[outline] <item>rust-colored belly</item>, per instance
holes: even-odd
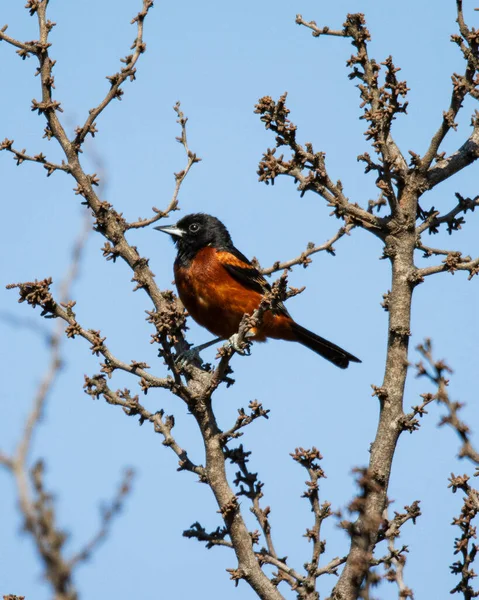
[[[262,297],[258,292],[246,288],[229,274],[215,256],[216,250],[210,247],[201,249],[188,269],[175,264],[175,276],[179,297],[193,319],[216,336],[226,339],[238,331],[240,322],[244,314],[252,314],[258,307]],[[261,329],[253,331],[256,341],[263,341],[268,337],[283,339],[292,339],[288,318],[282,315],[277,315],[267,312],[264,316]]]

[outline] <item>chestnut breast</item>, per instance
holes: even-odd
[[[222,265],[217,254],[222,251],[211,247],[205,247],[199,251],[188,267],[184,267],[175,262],[175,279],[180,299],[194,320],[219,337],[228,338],[237,332],[242,317],[245,313],[252,314],[259,304],[262,296],[256,292],[248,289],[246,294],[243,287]]]

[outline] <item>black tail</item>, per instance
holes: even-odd
[[[293,323],[292,328],[296,336],[296,341],[307,347],[340,368],[344,369],[348,367],[350,361],[353,362],[361,363],[361,360],[336,345],[295,323]]]

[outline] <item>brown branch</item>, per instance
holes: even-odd
[[[411,433],[419,429],[420,423],[417,417],[421,418],[428,413],[425,409],[428,405],[436,399],[433,394],[428,393],[424,393],[419,397],[423,398],[423,402],[419,405],[413,406],[411,412],[405,415],[402,421],[403,425],[403,429]]]
[[[11,37],[4,32],[8,29],[8,25],[4,25],[0,30],[0,41],[4,41],[15,47],[19,48],[17,54],[24,60],[29,57],[30,54],[36,55],[38,51],[38,42],[33,41],[31,42],[22,42],[16,39]]]
[[[134,75],[134,65],[140,53],[144,51],[142,36],[143,21],[151,4],[150,0],[143,0],[143,12],[137,16],[138,35],[134,45],[134,54],[126,58],[126,66],[118,76],[113,76],[112,88],[102,103],[93,111],[72,142],[68,137],[59,117],[60,103],[52,98],[53,79],[52,70],[54,63],[48,53],[48,34],[52,26],[46,19],[47,3],[35,1],[32,11],[38,15],[41,50],[38,54],[42,92],[42,100],[33,102],[33,108],[47,119],[46,135],[48,139],[56,139],[62,148],[68,165],[77,185],[75,192],[83,197],[85,203],[93,212],[95,219],[94,228],[106,238],[104,253],[107,258],[121,258],[132,268],[136,289],[143,288],[153,302],[154,310],[149,312],[149,318],[156,328],[154,340],[160,344],[160,352],[174,376],[170,390],[182,394],[184,386],[179,386],[179,371],[175,368],[172,347],[181,353],[188,348],[182,332],[185,327],[185,315],[183,309],[171,292],[159,290],[145,258],[141,257],[136,248],[128,243],[125,237],[128,225],[124,218],[108,203],[100,199],[94,189],[99,183],[98,177],[83,172],[78,156],[80,146],[88,132],[95,133],[94,120],[112,99],[119,96],[121,80]],[[205,442],[206,456],[206,478],[214,494],[235,550],[239,568],[231,570],[233,579],[245,578],[262,600],[280,600],[281,596],[274,585],[262,571],[252,547],[251,538],[226,476],[221,434],[211,407],[211,394],[216,389],[221,371],[209,372],[190,364],[181,369],[187,383],[189,408],[197,422]],[[48,290],[48,280],[24,287],[25,297],[32,305],[41,305],[45,315],[58,308]],[[105,389],[106,400],[114,404],[120,404],[131,415],[139,408],[127,392],[115,394]],[[139,418],[154,422],[159,431],[163,428],[167,435],[171,425],[161,422],[160,413],[153,415],[144,411]],[[94,337],[91,341],[93,351],[102,353],[104,341],[97,332],[86,332]],[[145,369],[137,363],[131,369]],[[101,379],[102,386],[106,386],[106,378]],[[67,306],[61,308],[67,312],[72,308]],[[91,382],[87,380],[87,389]]]
[[[425,217],[423,223],[417,227],[417,233],[420,234],[427,230],[430,234],[434,234],[438,233],[440,226],[447,223],[447,232],[450,234],[454,231],[460,230],[465,221],[463,217],[457,218],[457,215],[466,214],[469,209],[472,213],[479,204],[479,195],[474,198],[464,198],[461,194],[457,193],[455,195],[458,201],[456,205],[447,213],[441,216],[439,212],[432,207],[428,212],[424,214]]]
[[[231,541],[225,539],[228,533],[226,528],[217,527],[217,529],[212,532],[207,532],[205,528],[198,522],[194,522],[189,529],[183,532],[183,536],[190,539],[196,539],[200,542],[205,542],[207,550],[215,546],[221,546],[231,548],[233,548]]]
[[[479,272],[479,259],[473,259],[469,256],[462,256],[461,252],[432,247],[424,245],[421,239],[421,234],[427,229],[430,233],[434,234],[438,233],[440,226],[447,223],[447,232],[450,234],[454,231],[460,230],[465,222],[464,216],[459,217],[456,215],[466,214],[468,210],[474,211],[479,202],[479,197],[472,198],[464,198],[461,194],[455,193],[458,200],[458,204],[447,213],[441,216],[433,207],[427,212],[422,211],[423,223],[416,228],[417,239],[415,247],[424,253],[424,257],[428,258],[432,256],[444,256],[443,264],[418,269],[415,274],[416,281],[419,283],[427,276],[447,271],[453,274],[456,270],[465,270],[469,271],[469,280]]]
[[[330,503],[326,502],[321,505],[319,498],[319,479],[327,477],[319,464],[322,457],[319,451],[314,446],[312,449],[296,448],[295,452],[291,454],[292,458],[307,470],[310,479],[306,482],[307,488],[302,496],[309,500],[314,517],[314,521],[312,529],[307,528],[305,536],[313,545],[311,561],[305,564],[307,575],[304,585],[310,592],[316,590],[316,582],[318,575],[319,561],[321,556],[325,550],[325,541],[321,539],[321,527],[324,520],[331,516]]]
[[[431,397],[447,409],[448,414],[442,417],[439,424],[441,426],[447,424],[454,429],[462,442],[462,445],[458,454],[459,458],[468,458],[477,465],[479,465],[479,452],[473,447],[470,436],[470,430],[466,423],[459,418],[458,414],[463,404],[451,401],[449,395],[448,390],[449,380],[445,377],[453,372],[451,368],[442,360],[435,360],[433,354],[432,343],[430,339],[426,339],[423,344],[417,345],[417,349],[426,362],[426,366],[422,362],[416,363],[417,377],[425,377],[437,387],[437,392]]]
[[[479,113],[473,119],[473,132],[466,142],[454,153],[447,158],[438,162],[435,166],[430,168],[427,173],[427,183],[428,189],[431,189],[473,163],[479,158]]]
[[[42,51],[39,55],[41,83],[42,87],[42,103],[35,102],[35,107],[46,117],[48,137],[56,139],[65,153],[70,172],[77,182],[76,193],[85,199],[85,204],[91,208],[95,217],[95,227],[108,241],[104,249],[104,255],[108,258],[121,256],[134,272],[133,280],[137,285],[136,289],[144,289],[151,299],[155,308],[155,325],[161,329],[156,338],[161,346],[162,355],[170,369],[175,372],[174,361],[171,351],[172,343],[177,344],[180,351],[187,350],[187,345],[181,332],[185,319],[183,308],[178,303],[176,298],[169,292],[160,292],[148,264],[148,260],[140,256],[136,248],[127,242],[125,235],[128,225],[122,215],[116,212],[110,204],[100,200],[93,188],[100,183],[96,175],[89,175],[84,172],[78,158],[79,146],[77,142],[70,141],[57,115],[59,104],[52,100],[52,79],[51,74],[54,63],[48,55],[48,35],[51,28],[46,18],[47,2],[36,4],[40,33],[40,41],[42,45]],[[112,88],[118,91],[120,83],[127,77],[134,73],[134,65],[140,53],[144,51],[144,44],[142,40],[143,22],[148,10],[152,4],[151,0],[143,0],[143,11],[139,13],[135,20],[138,24],[138,35],[135,44],[135,51]],[[195,377],[200,381],[204,375],[201,370],[191,365],[188,370],[188,377]],[[166,318],[170,326],[168,331],[159,321]],[[92,113],[84,128],[92,121]],[[100,107],[107,106],[104,101]]]
[[[378,171],[379,176],[377,186],[390,205],[391,212],[385,219],[374,215],[371,206],[366,210],[350,202],[344,194],[341,182],[333,183],[326,169],[324,153],[314,152],[311,144],[299,145],[296,140],[296,127],[289,121],[284,94],[276,104],[269,96],[261,99],[256,108],[265,126],[276,134],[276,147],[286,146],[291,149],[292,157],[276,156],[276,149],[266,151],[260,163],[258,173],[261,181],[273,183],[277,175],[289,175],[299,183],[298,188],[302,195],[309,189],[322,196],[334,209],[333,215],[344,220],[346,225],[353,224],[372,232],[384,242],[384,256],[392,262],[392,287],[387,299],[389,316],[387,361],[383,383],[374,391],[380,403],[380,415],[376,436],[371,447],[369,466],[361,475],[362,493],[351,508],[357,515],[356,521],[347,525],[351,535],[351,546],[344,568],[332,593],[333,600],[349,600],[357,597],[365,580],[369,586],[374,582],[370,567],[374,549],[378,539],[383,512],[387,505],[387,491],[396,444],[405,424],[402,404],[408,366],[408,350],[410,330],[412,291],[420,280],[413,260],[417,237],[415,227],[418,199],[427,187],[425,177],[413,177],[402,154],[391,136],[392,120],[396,115],[406,111],[407,104],[399,99],[408,92],[406,83],[397,80],[397,70],[390,57],[383,63],[385,75],[383,86],[379,85],[380,65],[368,55],[367,41],[370,37],[362,15],[347,15],[341,37],[349,37],[356,51],[348,63],[352,69],[351,78],[358,78],[364,116],[369,126],[366,135],[381,158],[376,164],[364,157],[366,169]],[[328,28],[316,29],[313,24],[313,34],[328,35]],[[336,30],[331,35],[340,35]]]
[[[295,569],[288,566],[285,561],[286,559],[281,560],[274,556],[268,553],[264,549],[256,554],[261,565],[262,564],[269,564],[278,568],[278,571],[273,580],[276,586],[282,581],[286,581],[290,585],[292,590],[297,592],[299,598],[307,598],[306,592],[302,586],[306,583],[306,578],[295,570]]]
[[[48,177],[57,170],[69,173],[70,170],[63,160],[61,165],[56,164],[46,160],[46,157],[41,153],[34,156],[27,155],[25,149],[20,151],[13,148],[13,140],[5,139],[0,145],[0,151],[5,150],[12,153],[13,157],[17,164],[17,166],[21,165],[23,162],[28,161],[39,163],[47,170],[47,177]]]
[[[108,386],[105,375],[99,374],[92,377],[85,376],[84,392],[93,398],[98,398],[102,395],[109,404],[116,406],[121,406],[127,416],[138,416],[140,423],[149,422],[153,425],[155,431],[164,437],[162,444],[172,449],[179,459],[179,465],[178,470],[186,470],[191,472],[197,474],[202,482],[206,482],[206,475],[204,466],[194,464],[189,458],[186,450],[180,447],[171,433],[175,423],[174,415],[165,415],[163,410],[152,413],[145,408],[139,401],[139,396],[131,396],[129,389],[114,391]]]
[[[69,324],[65,331],[68,338],[82,337],[91,343],[91,352],[99,357],[100,353],[105,359],[102,370],[110,376],[114,370],[119,369],[135,375],[144,381],[146,387],[159,387],[171,389],[173,385],[173,378],[160,378],[150,374],[145,369],[149,368],[146,363],[135,361],[127,364],[114,356],[104,342],[106,338],[101,336],[100,332],[92,329],[84,329],[77,321],[73,308],[76,303],[71,301],[59,304],[54,300],[49,290],[52,280],[46,279],[42,281],[28,282],[8,285],[7,289],[19,288],[20,302],[25,301],[34,308],[38,305],[43,309],[42,316],[50,316],[59,318]],[[180,385],[182,391],[187,395],[185,389]]]
[[[302,25],[312,30],[313,37],[318,37],[321,35],[325,35],[341,37],[347,37],[347,34],[344,29],[342,30],[333,30],[326,26],[320,28],[315,21],[310,21],[308,22],[304,20],[301,14],[297,14],[295,22],[299,25]]]
[[[144,21],[149,11],[153,6],[153,0],[143,0],[143,5],[142,9],[130,23],[137,23],[137,35],[131,47],[134,52],[121,60],[125,65],[120,71],[111,76],[107,77],[111,85],[110,89],[99,105],[89,111],[89,115],[82,127],[77,128],[76,136],[72,144],[79,150],[84,141],[87,134],[91,132],[92,136],[96,132],[95,121],[101,113],[110,103],[115,98],[121,99],[123,92],[121,85],[129,78],[131,82],[135,80],[136,64],[141,54],[145,52],[146,48],[146,44],[143,40]],[[41,23],[41,13],[39,13],[40,25]]]
[[[316,576],[319,577],[325,574],[331,574],[338,575],[337,571],[340,566],[344,564],[347,560],[347,555],[342,557],[337,557],[333,559],[328,563],[322,567],[318,568],[316,572]]]
[[[333,207],[335,216],[344,220],[346,225],[359,225],[372,232],[380,238],[384,238],[384,220],[372,214],[358,205],[350,202],[344,194],[341,180],[334,183],[328,174],[325,163],[325,154],[321,152],[314,152],[312,144],[307,144],[303,147],[296,140],[296,126],[288,119],[289,111],[285,105],[287,94],[283,94],[276,103],[269,97],[261,98],[255,108],[255,113],[260,114],[265,127],[276,133],[276,147],[285,146],[290,148],[293,154],[290,161],[285,160],[283,155],[276,157],[276,149],[267,151],[260,162],[258,170],[259,180],[273,184],[276,177],[280,175],[288,175],[299,183],[298,188],[302,195],[309,190],[315,192],[326,200],[329,206]]]
[[[53,496],[45,489],[44,478],[44,465],[42,461],[38,461],[31,470],[30,476],[32,487],[31,496],[29,491],[30,483],[27,479],[27,473],[20,467],[13,472],[17,480],[20,505],[25,518],[25,528],[32,536],[45,568],[45,575],[55,592],[55,600],[76,600],[78,596],[73,581],[73,573],[64,557],[63,547],[67,536],[59,527],[53,501]]]
[[[181,125],[181,136],[176,138],[179,143],[183,146],[187,157],[187,164],[183,170],[175,174],[175,187],[172,198],[167,208],[163,211],[153,207],[153,211],[157,214],[149,219],[140,219],[136,222],[127,224],[127,229],[140,228],[148,226],[167,216],[178,208],[178,196],[183,182],[194,164],[201,161],[189,148],[187,140],[186,125],[188,120],[180,108],[180,102],[177,102],[174,108],[178,118],[177,122]]]
[[[267,545],[267,554],[272,557],[278,558],[273,542],[271,532],[271,528],[268,516],[270,512],[270,507],[261,508],[260,501],[263,496],[263,483],[258,480],[257,474],[250,471],[248,465],[250,452],[246,452],[241,444],[236,448],[230,449],[225,446],[224,452],[226,459],[230,460],[231,464],[237,465],[239,469],[235,475],[234,485],[238,488],[237,496],[245,496],[252,502],[251,510],[260,526]]]
[[[378,534],[380,525],[382,521],[382,514],[371,508],[371,504],[380,498],[384,488],[367,468],[356,468],[352,471],[357,474],[358,478],[357,482],[360,488],[360,492],[348,506],[348,511],[352,514],[357,513],[358,517],[355,522],[344,520],[340,522],[340,526],[348,533],[351,539],[351,546],[346,563],[337,583],[332,592],[331,598],[353,598],[351,590],[355,590],[356,597],[358,597],[359,590],[369,574],[370,567],[373,563],[373,553],[375,546],[379,539]]]
[[[260,565],[267,564],[277,567],[278,573],[275,578],[275,582],[286,581],[290,584],[292,588],[298,592],[300,598],[304,598],[303,591],[299,586],[305,582],[305,577],[290,567],[282,560],[269,554],[267,550],[263,548],[262,550],[256,552],[256,556]],[[218,527],[215,531],[209,532],[198,522],[194,522],[191,527],[183,532],[184,537],[197,540],[205,543],[207,549],[219,546],[233,548],[232,542],[224,538],[228,535],[227,529]],[[253,544],[257,543],[258,531],[251,534]]]
[[[263,408],[262,404],[256,401],[249,402],[248,408],[251,409],[251,413],[247,415],[243,407],[238,410],[239,416],[233,426],[222,434],[225,444],[230,440],[237,438],[244,434],[240,430],[250,424],[257,419],[262,418],[268,419],[270,411]]]
[[[429,169],[434,159],[437,155],[441,144],[451,129],[456,129],[457,127],[455,120],[463,104],[463,102],[468,93],[473,95],[477,85],[476,76],[477,70],[479,66],[478,45],[464,21],[462,6],[462,0],[456,0],[457,14],[457,20],[461,34],[452,36],[452,41],[456,42],[461,50],[466,61],[466,66],[464,74],[462,76],[454,74],[452,78],[453,84],[449,108],[443,115],[443,120],[438,130],[432,138],[430,146],[421,161],[421,170]],[[468,44],[467,48],[464,44],[464,41]]]
[[[358,86],[362,102],[360,107],[365,109],[363,117],[370,124],[366,134],[367,139],[372,139],[374,150],[381,155],[382,165],[378,168],[379,174],[377,184],[382,190],[390,203],[392,211],[396,210],[397,201],[392,182],[398,182],[402,187],[407,171],[407,164],[401,152],[391,136],[391,125],[397,114],[405,113],[407,108],[407,102],[400,103],[399,96],[405,97],[408,90],[406,82],[398,82],[396,74],[399,70],[394,65],[390,56],[382,64],[386,71],[384,86],[379,87],[378,78],[381,67],[375,60],[369,57],[367,43],[370,39],[370,34],[366,26],[364,15],[360,14],[348,14],[342,31],[331,30],[327,27],[319,28],[314,21],[308,23],[303,20],[301,15],[297,15],[296,22],[313,30],[313,36],[329,35],[350,38],[352,44],[356,49],[356,54],[351,57],[347,64],[353,69],[349,79],[359,78],[360,82]]]
[[[395,517],[390,521],[386,510],[384,516],[384,522],[380,534],[379,539],[387,539],[389,554],[378,561],[385,566],[387,570],[385,577],[386,580],[397,583],[399,594],[398,598],[413,598],[413,593],[411,589],[405,585],[403,574],[406,558],[405,554],[409,551],[406,545],[398,549],[395,546],[395,540],[399,537],[402,526],[410,520],[415,524],[417,519],[421,514],[419,507],[419,501],[414,501],[411,506],[405,506],[406,513],[395,513]]]
[[[349,233],[354,226],[352,223],[343,227],[341,227],[335,235],[323,244],[316,246],[312,243],[309,243],[305,251],[304,251],[297,257],[288,261],[283,262],[277,261],[270,267],[260,269],[261,273],[268,275],[281,270],[289,269],[296,265],[302,265],[305,269],[312,261],[309,257],[314,254],[323,251],[325,251],[333,255],[335,255],[333,244],[345,235],[349,235]]]
[[[258,596],[264,600],[281,600],[282,598],[275,585],[263,572],[253,549],[251,536],[242,517],[240,505],[227,480],[225,465],[224,440],[211,406],[211,399],[209,395],[203,393],[194,403],[190,404],[190,409],[198,424],[202,433],[205,444],[206,458],[206,474],[208,482],[215,496],[218,506],[234,548],[238,563],[238,568],[229,570],[232,579],[237,583],[241,579],[246,579]]]
[[[429,249],[427,250],[435,254],[445,254],[446,257],[441,264],[422,268],[417,270],[417,278],[419,279],[439,273],[448,272],[454,274],[455,271],[469,271],[469,281],[475,275],[479,274],[479,258],[471,259],[470,256],[463,257],[459,251],[439,251],[435,249]]]
[[[453,493],[460,489],[465,492],[466,496],[464,498],[460,516],[453,519],[452,524],[460,528],[461,536],[455,539],[455,550],[454,554],[459,555],[463,558],[455,562],[450,566],[451,572],[461,577],[459,583],[451,590],[451,594],[458,593],[462,593],[465,600],[471,600],[479,596],[479,591],[474,590],[471,584],[476,575],[472,567],[477,554],[478,547],[476,543],[471,540],[476,540],[476,528],[473,524],[473,522],[479,512],[479,492],[468,484],[469,477],[465,475],[458,477],[451,473],[450,484],[448,487],[452,488]]]

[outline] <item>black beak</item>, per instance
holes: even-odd
[[[178,225],[171,225],[167,226],[162,226],[154,227],[154,229],[168,234],[174,238],[179,238],[183,237],[184,233],[185,232],[181,229],[176,226]]]

